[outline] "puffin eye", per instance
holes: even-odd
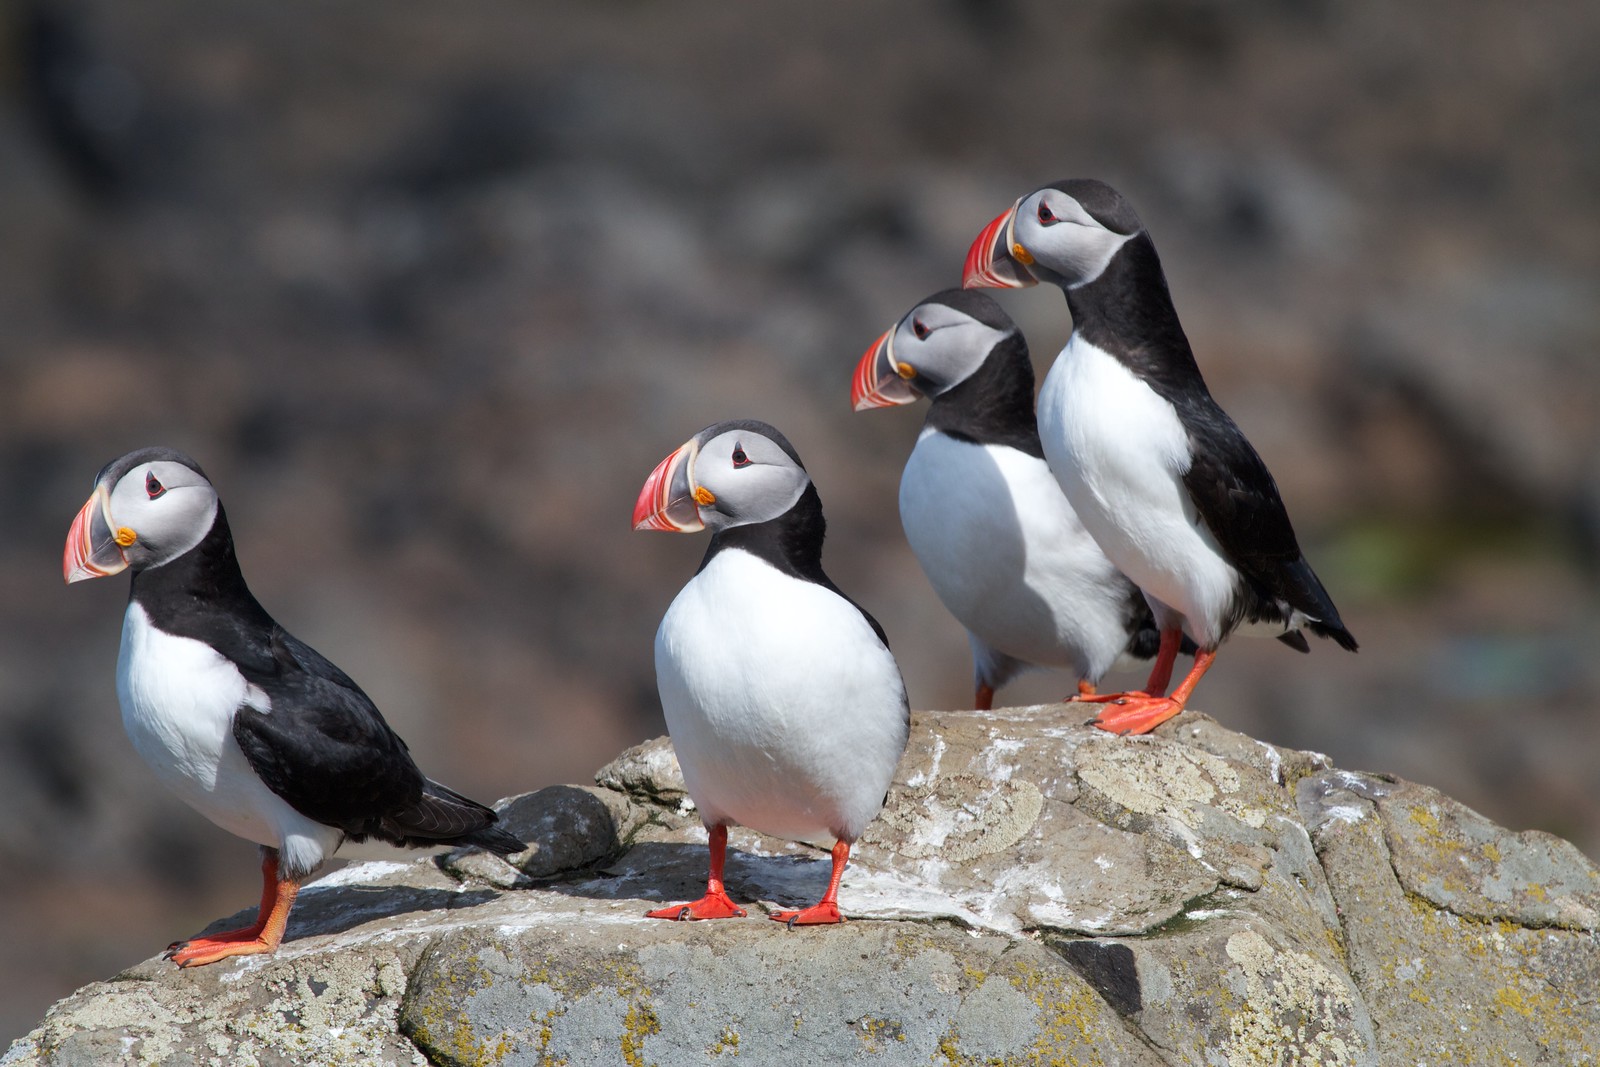
[[[1048,225],[1056,221],[1057,218],[1046,203],[1042,201],[1038,204],[1037,216],[1038,220],[1041,224]]]
[[[751,465],[751,462],[744,450],[740,447],[736,447],[732,454],[733,465],[735,469],[741,468]]]
[[[145,484],[146,491],[150,499],[155,499],[161,496],[166,492],[166,488],[151,472],[147,472]]]
[[[929,335],[931,331],[920,319],[915,319],[912,324],[913,332],[918,339],[926,339]]]

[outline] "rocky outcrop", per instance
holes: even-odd
[[[1189,712],[1145,738],[1116,738],[1082,725],[1081,709],[1049,707],[919,715],[888,806],[858,847],[840,899],[852,922],[837,928],[788,929],[760,918],[768,910],[814,901],[827,879],[823,853],[742,830],[731,833],[727,882],[734,898],[756,902],[748,919],[682,925],[643,919],[646,908],[699,895],[705,871],[704,839],[665,739],[631,749],[601,771],[594,786],[555,786],[505,802],[507,822],[535,844],[513,864],[481,853],[344,868],[305,891],[280,952],[185,972],[155,958],[62,1000],[0,1063],[29,1064],[662,1064],[1126,1064],[1130,1065],[1592,1063],[1600,1056],[1600,872],[1571,845],[1542,833],[1512,833],[1428,788],[1380,775],[1335,770],[1322,755],[1274,748]]]

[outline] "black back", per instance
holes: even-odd
[[[426,779],[413,761],[403,740],[390,728],[367,695],[335,665],[279,626],[252,596],[239,567],[224,510],[219,502],[212,528],[198,546],[167,564],[134,573],[130,596],[162,632],[204,642],[234,664],[247,681],[261,689],[273,702],[268,714],[243,706],[234,714],[233,733],[253,771],[276,794],[309,819],[339,828],[354,841],[374,837],[399,845],[465,842],[512,853],[526,846],[494,826],[494,812]]]
[[[1357,644],[1341,622],[1336,608],[1304,557],[1273,478],[1252,445],[1209,393],[1177,315],[1156,250],[1148,234],[1141,231],[1122,246],[1098,279],[1065,291],[1075,326],[1084,339],[1116,357],[1174,408],[1188,435],[1193,462],[1184,476],[1184,485],[1202,520],[1245,582],[1228,629],[1242,622],[1282,618],[1281,603],[1312,617],[1311,629],[1353,651]]]

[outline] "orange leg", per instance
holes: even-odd
[[[273,953],[282,941],[289,914],[300,888],[298,880],[280,879],[277,849],[265,848],[262,867],[263,889],[256,920],[252,926],[179,942],[169,946],[165,956],[181,967],[203,966],[233,956]]]
[[[1109,694],[1095,694],[1092,689],[1087,693],[1082,692],[1081,684],[1079,696],[1073,699],[1086,702],[1105,703],[1126,703],[1132,699],[1164,698],[1182,640],[1182,628],[1172,628],[1161,631],[1159,648],[1144,690]]]
[[[975,710],[991,710],[995,693],[994,688],[985,684],[981,684],[976,687],[975,700]]]
[[[1170,682],[1171,676],[1182,641],[1182,628],[1174,627],[1161,631],[1158,652],[1145,688],[1144,692],[1152,696],[1160,697],[1165,695]]]
[[[1125,694],[1104,706],[1093,724],[1101,729],[1118,734],[1140,734],[1149,732],[1181,711],[1195,687],[1214,661],[1216,652],[1212,650],[1196,652],[1193,668],[1169,697],[1135,693]]]
[[[645,917],[682,921],[693,919],[710,919],[743,917],[747,914],[726,895],[723,883],[727,830],[726,826],[715,826],[709,832],[710,866],[706,894],[698,900],[685,904],[671,906],[650,911]]]
[[[826,893],[818,903],[805,909],[776,912],[769,916],[772,920],[784,922],[790,926],[836,924],[845,921],[838,908],[837,895],[850,852],[851,844],[838,840],[832,850],[832,873]]]

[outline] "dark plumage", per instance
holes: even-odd
[[[374,840],[397,846],[473,845],[508,855],[527,846],[497,825],[494,811],[426,778],[367,695],[336,666],[276,623],[251,593],[240,570],[225,512],[208,479],[190,458],[168,449],[144,449],[104,467],[69,536],[64,566],[69,581],[134,569],[117,678],[129,738],[164,781],[213,822],[264,845],[267,888],[256,927],[175,945],[174,958],[183,966],[275,948],[299,883],[345,842]]]
[[[1075,330],[1044,384],[1039,407],[1041,438],[1050,468],[1106,554],[1145,591],[1163,631],[1162,648],[1145,693],[1124,694],[1098,721],[1109,729],[1146,731],[1181,709],[1221,642],[1240,626],[1267,627],[1286,645],[1307,652],[1304,629],[1354,651],[1358,646],[1299,546],[1275,482],[1254,448],[1209,393],[1178,318],[1154,244],[1127,200],[1103,182],[1075,178],[1030,192],[983,230],[968,251],[964,285],[1020,287],[1047,280],[1063,289]],[[1200,648],[1194,669],[1169,699],[1165,693],[1180,634],[1187,632]]]
[[[973,651],[975,707],[991,708],[996,689],[1030,667],[1071,669],[1081,694],[1092,692],[1104,674],[1125,657],[1149,659],[1160,645],[1152,611],[1135,585],[1112,564],[1085,529],[1048,468],[1034,412],[1034,376],[1026,342],[1014,323],[989,296],[969,290],[944,290],[920,301],[866,351],[852,376],[852,403],[858,411],[929,399],[927,418],[902,474],[899,497],[902,526],[921,567],[943,603],[965,628]]]

